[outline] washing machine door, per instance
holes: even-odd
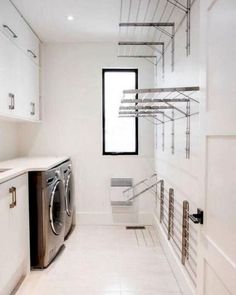
[[[51,229],[55,235],[59,235],[62,231],[64,227],[64,208],[63,204],[64,200],[63,196],[63,192],[61,188],[62,182],[59,178],[55,183],[52,190],[50,198],[49,212]]]
[[[69,172],[67,176],[65,185],[66,201],[66,212],[68,216],[71,216],[73,213],[73,206],[74,206],[73,202],[73,198],[71,190],[71,182],[72,172]]]

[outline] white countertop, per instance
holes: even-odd
[[[0,178],[0,183],[7,181],[22,174],[27,173],[31,171],[46,171],[52,168],[69,159],[69,157],[24,157],[20,158],[16,158],[2,162],[0,162]],[[1,171],[6,169],[10,169],[9,170],[2,172]]]

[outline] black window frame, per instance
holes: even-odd
[[[111,155],[115,156],[122,155],[138,155],[139,153],[139,143],[138,124],[138,117],[135,118],[135,151],[133,152],[106,152],[105,149],[106,144],[105,139],[105,73],[108,72],[134,72],[135,74],[135,89],[138,89],[138,69],[136,68],[105,68],[103,69],[102,70],[102,126],[103,130],[102,134],[103,138],[102,143],[103,144],[102,151],[102,155]]]

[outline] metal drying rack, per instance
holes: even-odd
[[[177,257],[178,257],[182,264],[194,287],[196,287],[197,275],[197,266],[198,244],[197,229],[188,221],[191,220],[195,223],[200,223],[194,221],[193,216],[196,214],[190,215],[190,205],[187,200],[181,201],[177,200],[175,196],[175,190],[172,188],[167,189],[164,179],[159,179],[156,173],[149,178],[146,178],[138,182],[129,188],[123,191],[123,195],[126,202],[132,202],[146,194],[144,193],[150,192],[155,197],[157,209],[159,206],[159,213],[160,223],[163,230]]]
[[[144,18],[140,21],[139,21],[142,17],[141,6],[141,2],[140,0],[137,8],[132,0],[121,0],[120,20],[119,25],[120,30],[119,33],[120,40],[118,43],[118,57],[125,58],[142,58],[147,60],[157,66],[161,60],[162,62],[162,73],[163,79],[165,72],[165,52],[171,44],[171,68],[174,72],[175,64],[175,37],[177,32],[185,19],[186,19],[186,56],[190,56],[191,32],[191,8],[195,0],[186,0],[186,5],[176,0],[167,0],[157,1],[152,18],[148,22],[147,18],[150,13],[150,1],[147,2]],[[179,9],[185,13],[181,19],[180,22],[170,21],[171,18],[175,9]],[[161,16],[157,17],[157,13],[161,7],[160,2],[164,1]],[[141,29],[141,33],[146,29],[145,34],[135,34],[135,29]],[[132,13],[137,10],[134,21],[130,21]],[[166,21],[161,20],[170,11]],[[150,30],[154,28],[154,34],[150,37]],[[125,48],[125,52],[121,54],[120,47]],[[128,10],[127,17],[125,17],[125,22],[123,16],[127,11],[124,9]],[[134,54],[137,47],[141,52]],[[128,8],[123,4],[129,2]],[[154,20],[158,18],[158,22]],[[167,38],[162,38],[163,35]],[[159,59],[156,58],[160,55]],[[134,29],[131,31],[128,29]],[[134,46],[135,50],[132,50]]]
[[[171,145],[172,155],[175,151],[175,120],[185,118],[186,120],[186,158],[190,159],[190,134],[191,136],[190,124],[191,116],[198,114],[198,111],[191,114],[191,103],[198,104],[199,102],[195,95],[199,90],[199,86],[195,86],[191,87],[160,88],[123,90],[124,97],[121,101],[121,105],[119,111],[119,117],[123,118],[132,117],[140,117],[153,118],[157,123],[153,123],[156,125],[162,125],[162,150],[165,151],[165,125],[168,121],[172,123],[171,134]],[[176,117],[177,112],[182,117]],[[172,111],[169,115],[168,111]],[[144,96],[141,99],[140,96]]]

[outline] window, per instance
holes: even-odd
[[[121,101],[123,94],[123,90],[128,89],[136,89],[138,86],[138,69],[103,69],[103,155],[138,155],[138,118],[120,118],[118,114],[119,114],[120,101]]]

